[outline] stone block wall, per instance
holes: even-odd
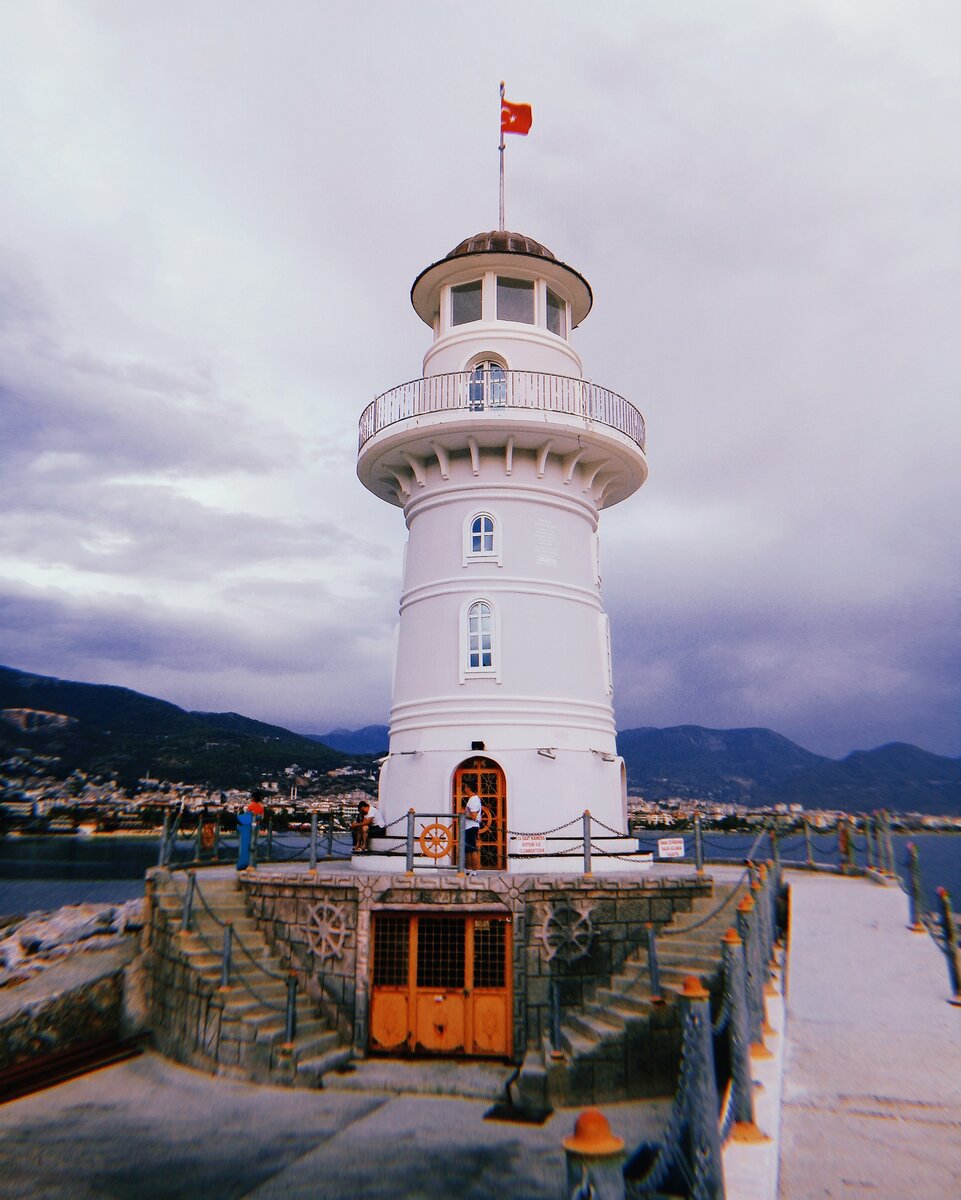
[[[172,919],[158,903],[148,903],[148,924],[144,933],[149,965],[147,991],[147,1003],[154,1044],[161,1053],[183,1063],[213,1072],[226,1068],[226,1073],[247,1076],[240,1068],[241,1043],[235,1038],[231,1045],[230,1030],[224,1020],[224,1003],[213,987],[191,968],[181,952],[178,941],[179,920]]]
[[[549,1030],[548,983],[552,971],[559,977],[563,1008],[579,1008],[618,971],[628,956],[646,943],[646,923],[666,924],[678,913],[690,912],[695,897],[711,895],[712,881],[692,876],[657,880],[627,876],[553,876],[361,875],[354,873],[294,874],[266,867],[241,878],[250,913],[285,966],[297,972],[301,983],[361,1057],[367,1051],[371,918],[379,912],[502,913],[511,919],[513,952],[513,1042],[515,1059],[521,1062],[527,1049],[541,1046]]]
[[[61,992],[36,998],[0,1020],[0,1071],[52,1054],[68,1050],[103,1039],[121,1036],[125,968],[119,967],[112,973],[75,986]]]

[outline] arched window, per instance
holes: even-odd
[[[494,625],[492,605],[485,601],[477,601],[469,607],[467,616],[468,632],[467,646],[468,650],[467,665],[469,671],[490,671],[493,667],[493,629]]]
[[[495,554],[495,526],[494,519],[488,514],[481,514],[473,518],[471,524],[469,553],[473,556],[491,555]]]
[[[491,360],[484,360],[476,364],[470,371],[468,388],[469,396],[469,409],[473,411],[481,411],[488,407],[504,407],[507,401],[507,377],[504,367],[498,362]]]

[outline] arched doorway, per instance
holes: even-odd
[[[455,815],[462,811],[467,800],[473,793],[479,796],[482,806],[482,816],[478,842],[480,851],[480,865],[482,869],[507,870],[507,799],[505,774],[497,763],[485,757],[472,757],[459,765],[454,772],[452,810]]]

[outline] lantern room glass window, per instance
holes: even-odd
[[[567,338],[567,323],[566,304],[561,298],[548,288],[546,291],[547,327],[549,331],[561,337]]]
[[[472,322],[480,321],[482,317],[482,282],[479,280],[451,287],[451,325],[456,326]]]
[[[468,611],[468,670],[490,670],[493,665],[493,612],[490,604],[485,601],[478,601],[471,605]]]
[[[497,316],[498,320],[534,324],[534,282],[498,276],[496,292],[497,301]]]

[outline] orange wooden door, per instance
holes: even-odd
[[[512,1039],[512,997],[510,923],[503,916],[479,917],[376,914],[374,921],[370,1040],[372,1050],[445,1056],[509,1057]]]
[[[477,794],[482,803],[482,817],[478,843],[480,851],[480,864],[483,869],[505,870],[507,865],[507,814],[506,777],[498,764],[489,759],[477,757],[466,761],[456,769],[453,784],[453,813],[460,814],[471,794]]]

